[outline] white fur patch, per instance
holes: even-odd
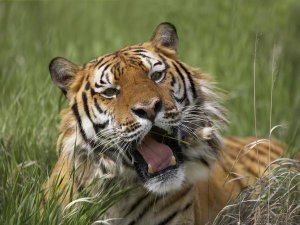
[[[201,163],[197,162],[193,162],[191,161],[189,162],[185,162],[185,169],[186,179],[185,179],[188,183],[193,184],[202,179],[203,179],[207,178],[210,170],[209,168]]]
[[[93,125],[89,118],[88,118],[84,116],[83,118],[82,116],[82,127],[88,139],[90,139],[94,138],[96,134],[94,130]]]
[[[95,121],[94,122],[98,124],[102,124],[106,122],[108,120],[108,116],[107,115],[103,113],[99,113],[97,109],[96,110],[96,106],[92,106],[94,107],[92,108],[95,115],[95,119],[94,117]]]
[[[174,171],[167,172],[162,176],[168,176],[168,173],[170,173],[170,177],[164,179],[160,176],[152,178],[145,183],[145,187],[150,191],[160,194],[164,194],[170,191],[176,190],[181,188],[184,180],[184,170],[183,165]]]

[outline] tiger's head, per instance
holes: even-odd
[[[150,41],[140,44],[130,46],[110,54],[104,55],[81,66],[75,64],[61,57],[54,58],[49,65],[52,80],[65,94],[69,100],[70,105],[63,117],[61,135],[59,142],[62,152],[71,152],[76,151],[97,159],[96,168],[102,172],[93,172],[89,175],[112,173],[116,176],[135,182],[139,182],[149,190],[156,193],[163,193],[180,188],[185,183],[192,182],[207,172],[211,164],[216,158],[221,142],[218,131],[225,120],[222,109],[217,102],[217,96],[213,90],[210,79],[202,73],[179,61],[177,54],[178,37],[175,27],[169,23],[162,23],[156,29]]]

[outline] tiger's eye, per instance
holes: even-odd
[[[119,92],[120,91],[116,88],[108,88],[106,89],[101,93],[104,97],[111,98],[118,94]]]
[[[156,82],[160,82],[164,77],[164,72],[155,71],[157,72],[153,72],[150,76],[151,79]]]

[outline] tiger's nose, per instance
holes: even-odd
[[[158,98],[152,98],[152,99],[145,101],[137,103],[134,107],[131,108],[132,113],[140,118],[147,119],[153,122],[156,116],[161,109],[162,107],[162,101]]]

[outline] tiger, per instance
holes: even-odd
[[[87,63],[78,65],[62,57],[56,57],[48,64],[52,81],[64,93],[69,103],[68,107],[62,110],[60,130],[57,146],[58,159],[45,185],[45,194],[56,184],[58,192],[66,183],[72,187],[67,191],[75,198],[96,180],[102,177],[111,181],[107,184],[122,190],[133,185],[137,186],[127,197],[118,201],[106,211],[105,218],[119,218],[115,220],[110,220],[110,224],[135,225],[202,225],[213,221],[223,207],[235,199],[242,189],[252,183],[263,174],[269,163],[282,155],[285,146],[279,141],[266,139],[230,137],[221,137],[221,131],[228,125],[227,112],[223,105],[222,96],[216,88],[214,80],[207,74],[180,61],[177,51],[178,35],[175,26],[168,22],[163,22],[156,27],[149,41],[123,48],[112,53],[101,56]],[[67,195],[59,200],[64,207],[72,200]],[[94,194],[101,193],[106,186],[100,185],[92,190]]]

